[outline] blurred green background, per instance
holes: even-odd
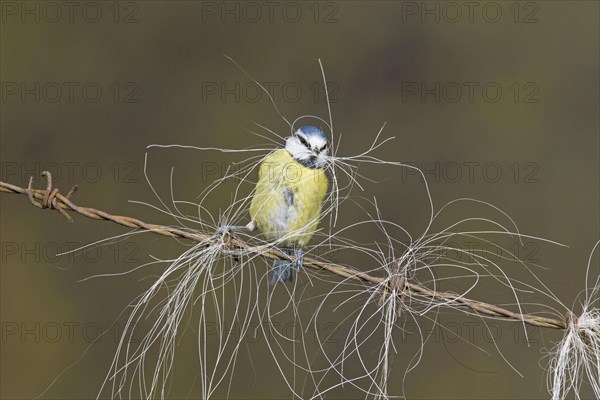
[[[285,136],[289,129],[262,94],[223,54],[232,57],[257,80],[273,88],[277,104],[289,118],[310,114],[328,118],[318,59],[322,60],[330,86],[335,130],[343,135],[338,155],[355,154],[367,148],[385,121],[384,135],[397,137],[377,152],[381,158],[413,163],[426,169],[436,208],[455,198],[470,197],[491,202],[511,215],[524,233],[565,243],[568,249],[532,241],[519,254],[548,268],[537,272],[548,287],[569,307],[583,288],[588,257],[599,233],[599,4],[593,1],[406,2],[362,1],[269,3],[172,1],[96,2],[2,2],[1,38],[1,180],[25,186],[31,174],[39,188],[46,184],[38,177],[44,168],[54,172],[57,186],[65,193],[72,184],[80,184],[77,203],[158,223],[173,223],[167,216],[127,200],[156,202],[143,174],[145,147],[151,143],[237,148],[262,145],[266,141],[247,132],[255,121]],[[146,234],[70,256],[56,257],[59,252],[126,232],[121,227],[76,216],[70,225],[57,213],[32,208],[24,196],[1,195],[1,396],[7,399],[36,397],[61,375],[41,398],[94,399],[110,365],[123,319],[122,310],[149,286],[163,267],[122,276],[77,282],[93,275],[129,270],[151,260],[150,254],[167,259],[187,249],[186,244]],[[531,330],[533,341],[528,346],[515,323],[499,323],[499,346],[507,360],[524,375],[517,375],[485,338],[481,321],[450,313],[443,317],[467,330],[470,322],[476,323],[473,342],[489,355],[462,341],[432,340],[418,368],[406,377],[405,393],[412,399],[546,399],[543,352],[562,336],[560,332]],[[175,166],[174,186],[178,199],[193,201],[224,167],[241,156],[172,149],[149,152],[151,180],[167,198],[171,166]],[[425,227],[428,209],[419,178],[405,171],[368,168],[369,176],[385,183],[366,183],[364,196],[377,195],[382,214],[418,236]],[[261,340],[244,346],[229,393],[230,398],[291,398],[290,392]],[[196,332],[189,329],[178,347],[170,398],[199,398]],[[404,354],[413,355],[419,344],[414,336],[400,343],[390,393],[402,394]],[[498,213],[466,207],[446,215],[455,220],[474,213],[497,219]],[[359,391],[349,385],[328,392],[329,398],[363,398]],[[216,214],[229,203],[228,197],[204,204]],[[324,323],[342,319],[332,306],[321,313]],[[483,292],[489,302],[505,301],[500,289]],[[514,268],[512,277],[529,280],[527,273]],[[227,397],[227,384],[216,391],[215,398]],[[546,298],[534,297],[529,301],[557,305]],[[101,329],[111,331],[90,346]],[[344,214],[338,227],[351,221]],[[600,273],[597,258],[591,269]],[[326,344],[333,352],[339,342]],[[366,229],[362,241],[372,240]]]

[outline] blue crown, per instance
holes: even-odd
[[[301,130],[305,135],[314,136],[319,136],[323,138],[325,140],[327,140],[327,138],[325,134],[324,134],[322,130],[314,126],[302,126],[298,129]]]

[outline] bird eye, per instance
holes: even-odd
[[[325,151],[328,147],[328,144],[326,144],[322,146],[319,150],[321,152]]]
[[[298,135],[297,137],[298,137],[300,141],[304,146],[309,147],[308,143],[304,137]]]

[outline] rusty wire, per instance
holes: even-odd
[[[36,207],[56,210],[68,220],[73,222],[68,212],[73,212],[95,220],[107,220],[131,228],[149,231],[164,236],[187,239],[208,245],[217,242],[225,244],[224,249],[242,252],[252,252],[268,259],[289,259],[288,255],[276,249],[267,249],[250,245],[229,233],[224,234],[192,232],[169,226],[147,223],[135,218],[111,214],[94,208],[78,206],[70,200],[78,188],[74,186],[66,195],[62,195],[59,190],[52,187],[52,177],[49,172],[45,171],[41,174],[47,178],[47,184],[46,189],[32,189],[33,176],[29,179],[29,186],[25,188],[0,181],[0,192],[27,195],[31,203]],[[400,290],[401,301],[400,308],[405,296],[419,296],[450,305],[468,308],[482,315],[519,321],[537,327],[566,330],[568,326],[567,321],[530,314],[519,313],[491,304],[480,301],[465,298],[455,293],[435,291],[417,283],[412,282],[404,275],[390,281],[389,287],[385,289],[386,293]],[[302,265],[315,269],[328,271],[338,276],[376,285],[382,284],[386,278],[373,276],[350,267],[338,264],[305,257]]]

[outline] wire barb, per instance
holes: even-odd
[[[43,171],[42,176],[46,177],[47,183],[46,189],[42,191],[43,193],[43,203],[36,201],[33,186],[32,188],[34,176],[30,177],[27,189],[27,194],[30,201],[33,205],[39,208],[44,209],[48,208],[56,210],[70,222],[73,222],[72,218],[65,210],[64,203],[59,203],[59,199],[57,197],[59,193],[59,189],[53,189],[53,182],[51,173],[48,171]],[[71,198],[77,190],[78,186],[74,185],[65,197],[67,199]]]
[[[408,266],[400,271],[400,260],[393,260],[391,271],[391,278],[389,278],[389,285],[385,286],[378,302],[378,306],[382,307],[385,303],[386,298],[391,294],[396,295],[400,297],[397,307],[396,313],[399,318],[402,314],[402,310],[408,289],[408,282],[410,278],[408,268]]]

